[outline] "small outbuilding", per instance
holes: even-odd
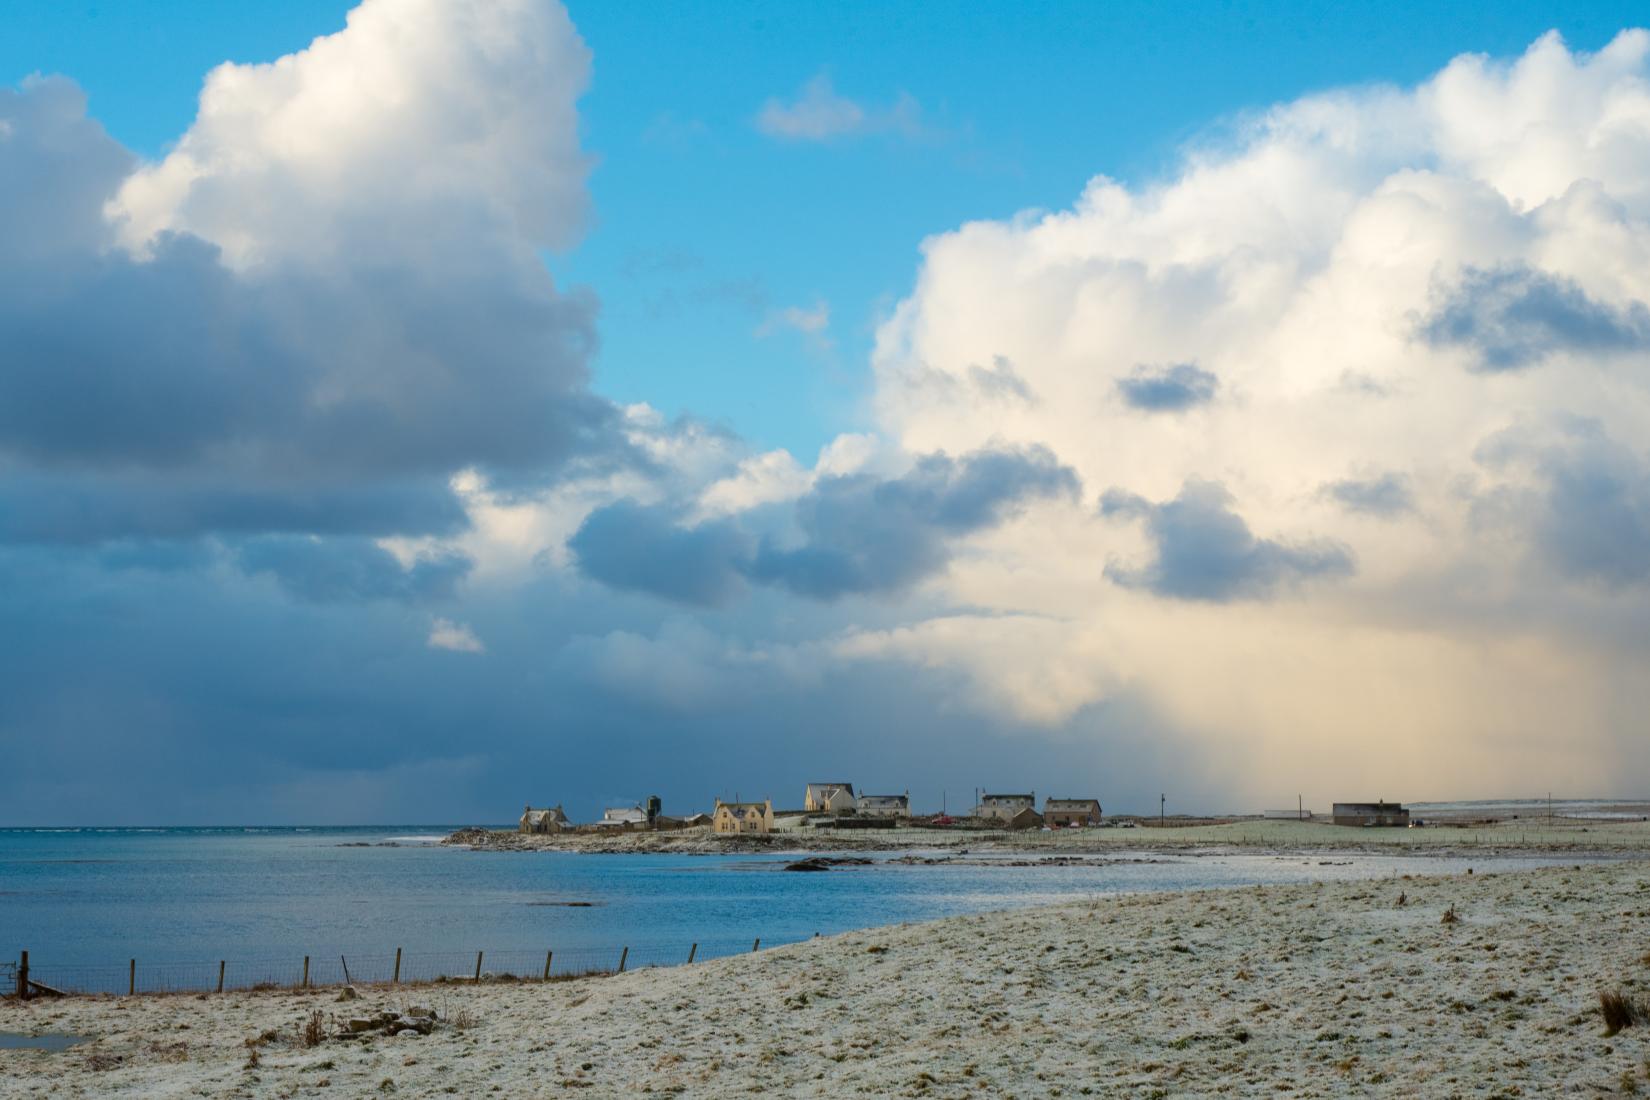
[[[1097,799],[1058,799],[1050,797],[1045,800],[1044,820],[1049,827],[1097,826],[1101,824],[1102,814],[1101,805]]]
[[[775,825],[771,799],[760,803],[731,803],[717,802],[712,817],[715,832],[722,834],[770,833]]]
[[[1332,803],[1332,820],[1334,825],[1356,826],[1407,827],[1410,823],[1410,811],[1400,804],[1379,802],[1373,803]]]
[[[627,828],[649,824],[649,814],[640,806],[610,808],[605,810],[601,821],[597,823],[600,828]]]
[[[1017,830],[1042,828],[1044,824],[1044,818],[1032,808],[1026,807],[1005,822],[1007,828]]]

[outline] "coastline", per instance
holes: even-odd
[[[95,1039],[60,1053],[0,1050],[0,1095],[360,1095],[364,1093],[554,1095],[577,1088],[590,1097],[639,1092],[698,1095],[757,1089],[783,1095],[1276,1095],[1285,1083],[1291,1096],[1548,1095],[1639,1089],[1650,1083],[1650,1026],[1605,1037],[1597,996],[1605,989],[1643,995],[1650,986],[1642,939],[1631,933],[1650,906],[1650,863],[1615,861],[1580,867],[1126,896],[867,930],[690,966],[563,982],[364,988],[359,1002],[338,1004],[337,990],[42,1000],[0,1006],[0,1031],[85,1033]],[[442,1019],[431,1035],[301,1044],[301,1025],[310,1013],[357,1016],[429,1004]]]
[[[530,834],[477,827],[460,829],[442,840],[442,845],[491,852],[679,853],[684,854],[937,853],[1073,855],[1226,852],[1289,854],[1328,851],[1371,854],[1460,855],[1478,852],[1613,855],[1650,859],[1650,822],[1571,819],[1554,822],[1509,820],[1486,824],[1447,824],[1417,829],[1343,827],[1320,822],[1246,819],[1216,824],[1013,831],[1004,829],[916,828],[841,830],[793,828],[766,834],[719,835],[705,827],[649,832]]]

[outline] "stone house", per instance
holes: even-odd
[[[1035,793],[1022,794],[1004,794],[982,793],[980,802],[975,811],[975,817],[1003,822],[1008,822],[1025,809],[1035,811]]]
[[[774,817],[771,799],[762,802],[728,803],[717,801],[712,818],[714,829],[718,834],[729,834],[770,833],[774,825]]]
[[[855,803],[858,814],[864,816],[905,819],[910,817],[909,800],[908,792],[896,795],[860,795]]]
[[[857,807],[852,783],[840,783],[810,783],[806,785],[804,811],[811,813],[829,813],[836,814],[854,812]]]
[[[560,804],[553,807],[535,810],[529,804],[518,822],[518,832],[523,833],[551,834],[561,832],[568,824],[568,819]]]
[[[1044,820],[1049,827],[1097,826],[1101,823],[1102,813],[1101,805],[1097,799],[1058,799],[1050,797],[1045,800]]]

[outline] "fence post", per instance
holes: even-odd
[[[310,956],[304,956],[303,963],[303,972],[301,988],[307,989],[309,985]]]
[[[759,948],[760,943],[760,939],[758,936],[753,943],[752,953],[755,953]]]
[[[398,984],[401,966],[402,948],[396,947],[394,970],[392,984]]]
[[[345,957],[341,954],[340,959],[346,986],[353,984],[350,978]]]
[[[129,995],[135,994],[135,958],[129,961]]]
[[[226,960],[220,960],[219,972],[216,993],[222,994],[224,987],[224,979]]]
[[[690,965],[694,960],[697,947],[697,943],[695,941],[691,946],[687,961]]]
[[[20,1000],[27,1000],[29,995],[29,954],[27,950],[21,950],[17,975],[17,993]]]
[[[618,972],[622,973],[625,969],[628,952],[628,946],[625,946],[622,951],[620,962],[619,960]]]
[[[553,954],[553,950],[547,950],[546,960],[544,968],[543,979],[547,982],[550,977]]]
[[[478,984],[481,978],[483,952],[478,950],[475,972],[475,980]]]

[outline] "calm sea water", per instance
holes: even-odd
[[[705,944],[699,956],[739,949],[759,937],[768,945],[869,926],[1121,892],[1235,886],[1527,865],[1542,861],[1361,856],[1170,855],[1109,858],[1084,866],[925,866],[887,862],[814,874],[784,872],[782,858],[759,856],[627,855],[474,852],[434,845],[448,827],[0,830],[0,961],[28,948],[38,975],[102,966],[101,987],[124,986],[128,958],[138,958],[145,975],[170,975],[175,987],[211,979],[218,959],[241,961],[355,958],[357,970],[402,948],[411,955],[445,955],[460,973],[478,949],[492,958],[539,956],[553,948],[563,960],[586,960],[634,944],[632,963],[672,961],[690,941]],[[184,962],[211,967],[190,979]],[[289,980],[288,970],[270,971],[271,980]]]

